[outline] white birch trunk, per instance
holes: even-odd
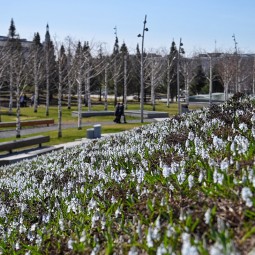
[[[69,75],[68,76],[68,109],[71,109],[71,90],[72,86],[71,81]]]
[[[86,88],[87,90],[86,95],[87,93],[88,107],[88,111],[91,111],[91,98],[90,93],[91,95],[90,90],[90,65],[87,71],[87,80],[86,84],[87,84]]]
[[[152,63],[151,78],[151,98],[152,110],[154,111],[156,110],[155,101],[155,80],[154,69],[155,71],[154,66],[154,64]]]
[[[49,74],[49,53],[47,48],[46,53],[46,116],[49,116],[49,77],[50,79]],[[38,100],[36,97],[35,100]]]
[[[108,92],[108,63],[107,66],[105,68],[105,79],[104,94],[104,110],[107,111],[108,109],[108,104],[107,100]]]
[[[61,62],[61,58],[59,61],[59,80],[58,97],[58,138],[62,137],[62,82],[63,76],[62,78]]]
[[[79,57],[79,65],[78,69],[79,67],[78,78],[78,89],[77,93],[78,99],[77,97],[78,101],[78,130],[81,130],[82,128],[82,79],[83,81],[82,76],[82,71],[81,54]]]
[[[37,57],[37,51],[36,54],[34,58],[34,87],[35,85],[34,94],[34,112],[37,112],[38,105],[39,89],[39,82],[38,71],[37,62],[38,58]]]
[[[9,106],[9,113],[12,113],[13,103],[13,67],[14,69],[13,64],[13,60],[11,56],[10,63],[10,91]]]
[[[114,105],[118,104],[117,103],[117,95],[118,97],[117,91],[118,93],[117,88],[117,67],[116,58],[115,56],[114,65]]]
[[[123,101],[125,109],[125,111],[128,107],[127,106],[127,55],[124,55],[124,88],[123,97]]]
[[[170,66],[169,59],[168,59],[167,74],[167,106],[169,109],[170,103]]]
[[[21,136],[21,127],[20,112],[20,88],[19,81],[17,81],[17,85],[16,98],[16,102],[17,106],[16,111],[16,138],[20,138]]]

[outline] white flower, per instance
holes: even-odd
[[[178,182],[181,184],[185,181],[186,177],[185,171],[183,170],[182,169],[181,173],[178,174],[177,179],[178,177]]]
[[[20,245],[19,242],[16,242],[15,245],[15,249],[18,250],[20,249]]]
[[[44,223],[48,223],[50,219],[50,215],[49,214],[45,214],[42,216],[42,220]]]
[[[229,162],[228,158],[226,158],[221,162],[220,167],[222,171],[223,171],[227,170],[229,166]]]
[[[163,243],[161,243],[160,246],[158,246],[156,255],[162,255],[167,253],[168,252]]]
[[[184,255],[198,255],[198,252],[196,247],[192,245],[191,246],[190,239],[190,235],[187,233],[183,233],[182,236],[182,245],[181,254]]]
[[[172,225],[168,224],[166,234],[168,238],[172,236],[175,232],[174,227]]]
[[[253,195],[251,191],[248,187],[244,187],[241,192],[242,199],[246,202],[246,206],[251,207],[252,207],[253,203],[251,199],[252,199]]]
[[[195,136],[193,132],[191,130],[188,135],[188,139],[190,140],[194,140]]]
[[[153,235],[151,227],[149,227],[148,232],[146,237],[147,245],[149,248],[153,247],[153,244],[152,233]]]
[[[112,204],[116,203],[117,201],[114,196],[112,196],[111,201]]]
[[[65,230],[64,229],[64,222],[63,218],[59,218],[59,226],[61,231]]]
[[[86,238],[86,232],[84,229],[81,234],[80,241],[81,242],[85,242]]]
[[[224,177],[225,176],[216,170],[218,169],[215,169],[213,173],[213,177],[214,183],[217,183],[222,185],[223,183]]]
[[[224,249],[223,245],[218,242],[214,243],[210,248],[210,255],[220,255],[224,254]]]
[[[218,136],[213,136],[213,143],[214,147],[216,150],[220,150],[224,148],[225,144],[225,143],[222,139],[217,137]]]
[[[200,184],[203,180],[204,176],[202,169],[199,174],[198,180]]]
[[[117,218],[119,214],[121,214],[120,208],[118,207],[115,212],[115,218]]]
[[[211,215],[211,210],[209,207],[205,213],[204,218],[206,224],[209,224],[210,223]]]
[[[69,239],[68,244],[68,249],[73,249],[73,242],[75,242],[71,239]]]
[[[171,171],[170,167],[169,167],[166,165],[164,165],[163,168],[163,172],[162,173],[165,178],[169,176]]]
[[[137,248],[133,246],[132,246],[128,253],[128,255],[138,255]]]
[[[189,175],[188,178],[188,182],[190,190],[193,186],[194,184],[194,179],[193,175]]]
[[[239,125],[239,129],[243,131],[244,132],[246,132],[248,129],[247,124],[243,123],[240,123]]]

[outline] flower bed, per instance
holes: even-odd
[[[27,160],[1,169],[0,190],[0,249],[3,254],[128,254],[247,254],[253,247],[255,235],[254,221],[255,217],[254,199],[255,185],[254,159],[255,151],[255,116],[253,102],[239,93],[224,104],[177,116],[169,120],[154,123],[113,136],[90,141],[84,146],[79,146],[41,156],[33,160]]]

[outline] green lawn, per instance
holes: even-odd
[[[62,129],[62,137],[58,139],[58,131],[53,131],[41,132],[37,134],[25,135],[21,137],[23,138],[40,134],[46,135],[50,136],[51,140],[47,145],[54,145],[68,142],[72,141],[86,137],[86,129],[91,127],[95,124],[102,123],[102,133],[112,133],[119,132],[131,129],[135,127],[147,124],[145,119],[145,123],[140,123],[139,121],[136,123],[130,123],[118,125],[113,122],[113,116],[99,116],[95,117],[87,117],[82,119],[82,122],[92,124],[89,126],[84,127],[80,130],[74,128]],[[34,112],[32,107],[27,107],[21,108],[21,120],[29,120],[38,119],[53,118],[56,124],[58,122],[58,106],[51,106],[49,110],[49,116],[46,116],[46,111],[45,106],[41,105],[36,113]],[[77,107],[72,107],[72,109],[68,109],[65,105],[62,109],[62,120],[63,124],[77,124],[77,117],[72,117],[72,111],[77,111]],[[178,106],[176,103],[172,103],[169,108],[166,105],[166,103],[157,103],[156,107],[156,111],[161,111],[168,112],[170,117],[176,114],[178,110]],[[16,117],[15,114],[11,115],[5,114],[1,114],[1,122],[16,121]],[[140,110],[140,103],[128,103],[128,110]],[[96,105],[92,105],[92,110],[95,111],[104,110],[104,105],[94,104]],[[144,110],[152,110],[152,106],[149,104],[144,104]],[[12,140],[17,138],[11,137],[9,138],[0,138],[1,142]],[[108,110],[111,111],[115,110],[113,104],[108,104]],[[139,120],[139,118],[131,117],[127,117],[127,121],[130,120]],[[88,108],[83,106],[82,111],[88,111]],[[7,109],[2,108],[1,111],[3,112],[7,112]],[[2,128],[0,132],[2,132],[6,129]],[[16,108],[12,111],[15,113]],[[193,109],[198,108],[194,106]],[[113,124],[109,124],[110,121]]]

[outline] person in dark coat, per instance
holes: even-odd
[[[123,116],[123,119],[124,123],[128,123],[126,121],[124,109],[124,105],[122,102],[120,105],[120,124],[121,122],[121,116]]]
[[[120,103],[118,102],[115,108],[115,117],[114,122],[119,123],[120,123],[121,114]]]

